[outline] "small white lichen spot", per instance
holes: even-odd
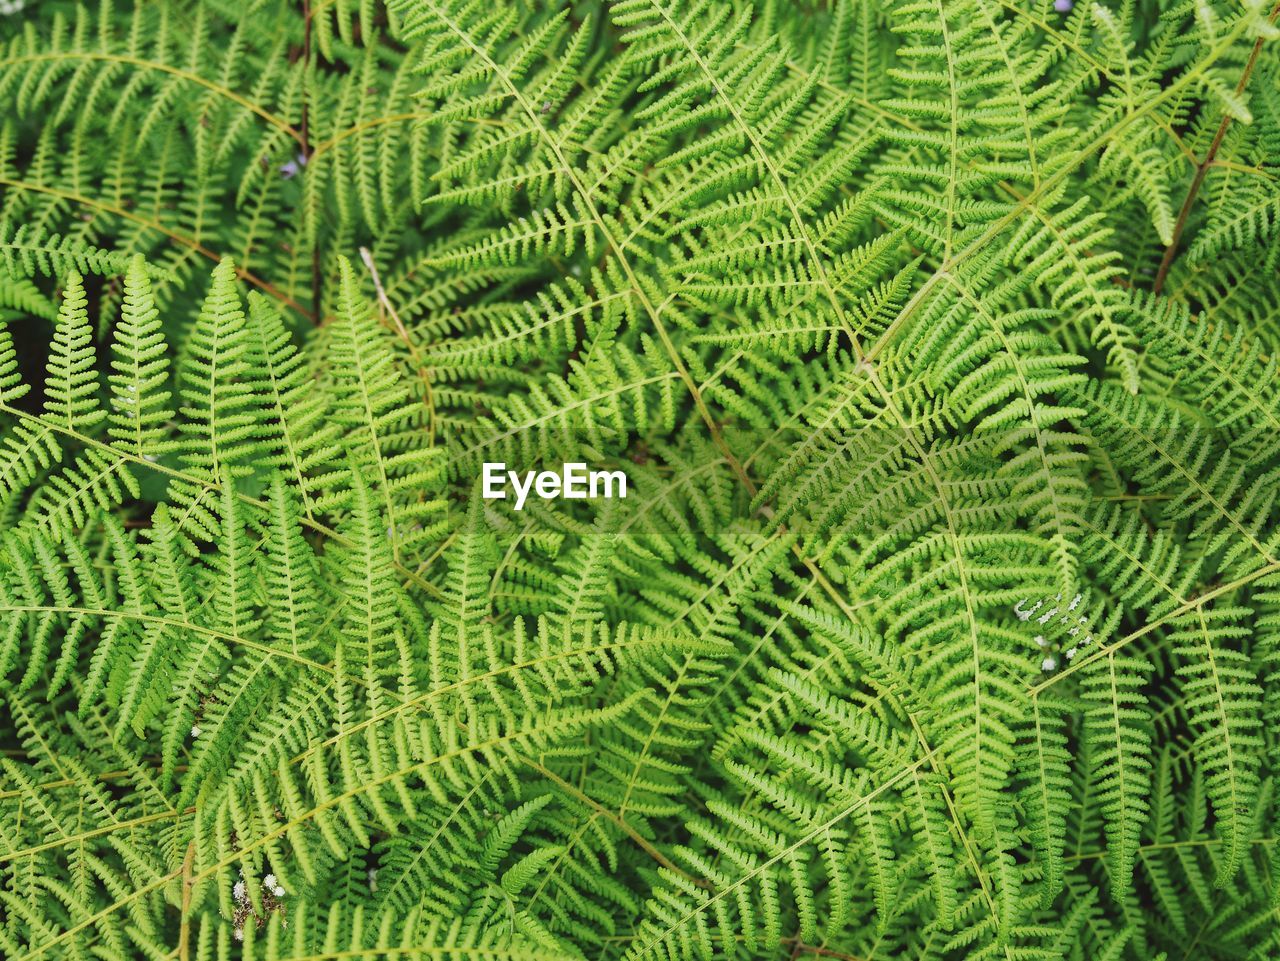
[[[1046,638],[1042,635],[1038,635],[1034,637],[1034,642],[1036,646],[1043,649],[1047,646],[1047,642]]]
[[[1065,656],[1068,661],[1074,658],[1078,651],[1078,648],[1072,647],[1065,652]]]
[[[1046,656],[1041,663],[1041,669],[1045,672],[1050,672],[1056,669],[1057,665],[1057,659],[1052,656]]]
[[[245,901],[246,897],[245,881],[241,880],[236,882],[233,888],[233,896],[236,901],[241,903]]]
[[[242,927],[238,927],[233,930],[233,936],[236,941],[243,941],[244,937],[244,931]]]
[[[285,889],[280,885],[276,885],[273,889],[273,894],[278,898],[285,896]]]
[[[1014,605],[1013,610],[1018,619],[1025,622],[1043,606],[1044,600],[1037,601],[1035,605],[1028,609],[1024,609],[1023,605],[1029,603],[1029,599],[1023,599]]]
[[[274,888],[277,880],[275,875],[272,873],[268,873],[263,880],[263,885],[268,888]]]
[[[190,734],[191,738],[194,739],[198,738],[202,732],[200,727],[198,725],[194,725],[191,727]]]

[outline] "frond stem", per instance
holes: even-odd
[[[1224,113],[1207,153],[1198,165],[1174,226],[1171,242],[1165,249],[1153,286],[1154,293],[1161,293],[1174,259],[1192,207],[1209,169],[1214,164],[1215,158],[1232,120],[1230,113]],[[1235,89],[1235,93],[1238,97],[1245,91],[1259,56],[1265,37],[1259,36],[1255,41]],[[1269,16],[1269,21],[1274,24],[1280,15],[1280,0],[1278,0]]]

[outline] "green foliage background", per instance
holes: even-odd
[[[1276,833],[1280,695],[1280,45],[1272,0],[545,0],[338,0],[81,3],[46,0],[0,18],[0,955],[14,959],[754,958],[1273,959],[1280,957],[1280,851]],[[632,490],[624,502],[481,501],[480,464],[500,460],[520,470],[572,461],[626,465]]]

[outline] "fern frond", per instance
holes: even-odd
[[[0,956],[38,960],[380,957],[714,961],[733,958],[1256,959],[1277,957],[1276,723],[1280,716],[1280,418],[1276,392],[1280,15],[1273,3],[689,0],[342,0],[121,4],[63,0],[0,23],[0,550]],[[545,495],[577,464],[626,476],[602,497]],[[534,491],[519,504],[489,487],[496,464]]]

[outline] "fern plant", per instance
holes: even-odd
[[[335,0],[124,4],[50,1],[0,13],[0,922],[0,955],[17,959],[729,959],[1269,959],[1280,956],[1280,370],[1280,7],[1269,0],[510,0]],[[625,474],[626,497],[496,499],[486,477],[497,463],[517,474],[578,464]]]

